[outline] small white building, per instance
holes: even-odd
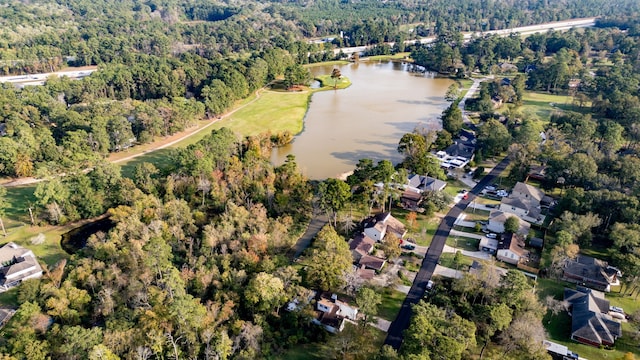
[[[318,325],[322,325],[327,331],[334,333],[341,332],[344,328],[345,319],[352,320],[352,321],[356,320],[358,312],[358,308],[352,307],[347,303],[338,299],[337,294],[333,294],[328,297],[322,294],[316,303],[316,317],[312,322]]]
[[[0,292],[4,292],[12,287],[19,285],[24,280],[41,277],[43,272],[41,267],[32,251],[16,244],[11,241],[0,248]]]

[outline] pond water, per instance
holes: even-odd
[[[62,235],[61,242],[61,247],[69,254],[73,254],[86,246],[87,240],[90,236],[100,231],[107,232],[115,225],[109,218],[103,219],[88,223],[72,230]]]
[[[353,170],[358,161],[363,158],[370,158],[376,162],[384,159],[391,160],[394,164],[402,160],[396,149],[401,137],[406,133],[411,132],[418,126],[436,130],[441,129],[440,114],[448,105],[443,96],[453,80],[435,77],[430,73],[412,73],[410,64],[391,62],[361,62],[338,66],[343,75],[348,77],[353,83],[350,87],[342,90],[317,92],[313,95],[305,118],[303,131],[295,137],[292,143],[273,151],[272,160],[276,165],[283,164],[288,154],[294,154],[298,165],[310,179],[323,179],[336,176]],[[312,75],[330,74],[334,66],[319,66],[311,68]]]

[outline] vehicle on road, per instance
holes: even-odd
[[[463,200],[467,200],[469,196],[468,193],[465,193],[462,198]]]
[[[497,234],[493,233],[488,233],[486,236],[486,237],[491,239],[495,239],[497,238]]]

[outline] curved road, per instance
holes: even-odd
[[[412,311],[411,309],[412,305],[418,303],[422,298],[425,292],[427,283],[432,276],[443,250],[448,236],[453,227],[454,223],[458,217],[466,208],[473,199],[483,190],[485,186],[493,182],[497,176],[501,174],[508,165],[510,160],[505,158],[468,193],[472,194],[466,200],[462,200],[453,207],[447,214],[441,222],[434,236],[430,246],[408,294],[403,303],[398,315],[389,328],[385,344],[389,345],[398,350],[402,343],[404,330],[408,328]]]

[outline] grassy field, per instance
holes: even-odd
[[[588,107],[581,109],[577,106],[573,106],[573,97],[566,95],[559,95],[529,91],[524,93],[523,104],[520,111],[525,115],[542,121],[547,122],[552,114],[559,111],[575,111],[579,112],[588,110]]]
[[[443,253],[440,258],[439,264],[442,266],[454,269],[456,269],[456,264],[454,263],[455,253]],[[464,255],[460,257],[460,262],[457,266],[458,270],[462,270],[472,265],[473,259]]]
[[[307,110],[307,106],[310,92],[283,92],[267,91],[262,93],[256,101],[249,105],[239,110],[232,115],[214,124],[212,128],[217,128],[226,127],[243,136],[255,135],[269,131],[274,134],[282,132],[286,130],[294,134],[301,132],[303,127],[303,117]]]
[[[410,54],[409,52],[405,52],[401,53],[397,53],[392,55],[377,55],[359,59],[362,61],[381,61],[398,60],[407,58],[411,55]]]

